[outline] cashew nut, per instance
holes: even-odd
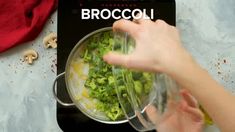
[[[55,33],[50,33],[50,34],[45,37],[44,37],[43,41],[45,48],[50,48],[48,47],[57,48],[57,37]]]
[[[24,57],[24,59],[28,64],[32,64],[34,60],[36,60],[38,57],[38,55],[36,51],[32,49],[31,49],[29,50],[28,50],[23,53]]]

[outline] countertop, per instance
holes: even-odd
[[[43,30],[35,40],[21,45],[11,49],[6,52],[0,54],[0,106],[0,132],[58,132],[62,131],[59,127],[56,120],[56,103],[53,97],[52,90],[52,83],[56,76],[56,49],[46,49],[43,47],[42,38],[51,32],[56,32],[57,19],[57,12],[55,12],[49,19]],[[229,0],[223,1],[219,0],[176,0],[177,18],[177,27],[179,28],[185,48],[192,54],[200,65],[204,68],[220,83],[228,90],[235,94],[235,28],[234,24],[235,18],[235,0]],[[28,49],[34,49],[38,52],[39,56],[38,60],[33,65],[29,65],[23,62],[22,53]],[[205,131],[218,131],[215,127],[210,127]]]

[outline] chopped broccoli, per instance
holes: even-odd
[[[119,101],[118,101],[116,92],[114,86],[114,80],[115,82],[112,72],[112,67],[106,63],[102,60],[103,55],[112,50],[113,44],[114,43],[112,33],[110,32],[104,32],[103,34],[94,36],[89,40],[84,53],[82,53],[81,57],[82,57],[85,63],[89,63],[89,69],[88,78],[85,83],[85,87],[89,89],[89,97],[95,98],[99,101],[96,105],[97,109],[104,112],[111,120],[116,120],[124,116],[122,110],[119,105]]]
[[[124,117],[124,114],[120,106],[115,89],[115,84],[117,85],[117,89],[121,94],[123,98],[127,99],[128,103],[128,98],[127,89],[124,82],[122,72],[121,74],[120,70],[118,75],[114,77],[112,71],[112,67],[108,64],[102,60],[103,55],[112,50],[114,44],[113,35],[111,32],[105,32],[100,35],[96,35],[91,38],[88,42],[83,53],[82,51],[80,56],[84,61],[84,62],[89,64],[89,69],[88,78],[86,79],[85,86],[89,91],[89,97],[97,99],[98,103],[96,104],[96,108],[106,114],[106,116],[112,120],[116,120]],[[151,87],[151,76],[148,74],[137,73],[133,72],[132,74],[136,93],[140,95],[143,92],[148,93]]]
[[[97,81],[98,84],[105,84],[105,80],[108,80],[104,77],[100,78],[98,78]]]
[[[134,81],[134,85],[136,93],[140,95],[142,93],[143,87],[142,83],[139,81]]]

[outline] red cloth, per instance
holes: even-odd
[[[45,23],[47,19],[54,9],[56,9],[58,1],[56,0],[0,0],[0,52],[2,52],[14,46],[22,43],[28,41],[33,40],[40,32],[42,30]]]

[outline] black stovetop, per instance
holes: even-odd
[[[106,8],[122,8],[120,9],[129,8],[145,8],[149,9],[151,8],[155,9],[155,19],[162,19],[171,25],[175,25],[175,4],[174,0],[59,0],[58,15],[58,39],[57,72],[58,74],[64,72],[67,59],[69,54],[72,49],[81,38],[87,34],[99,28],[111,26],[114,21],[113,19],[103,20],[81,20],[80,12],[81,8],[99,8],[97,9]],[[70,131],[68,132],[83,130],[92,130],[111,131],[115,130],[120,131],[126,131],[130,132],[135,130],[127,123],[119,125],[109,125],[100,123],[88,118],[79,111],[75,106],[65,107],[57,103],[57,120],[60,127],[63,131]],[[57,91],[58,97],[62,100],[66,102],[71,102],[65,86],[64,78],[61,78],[57,84]]]

